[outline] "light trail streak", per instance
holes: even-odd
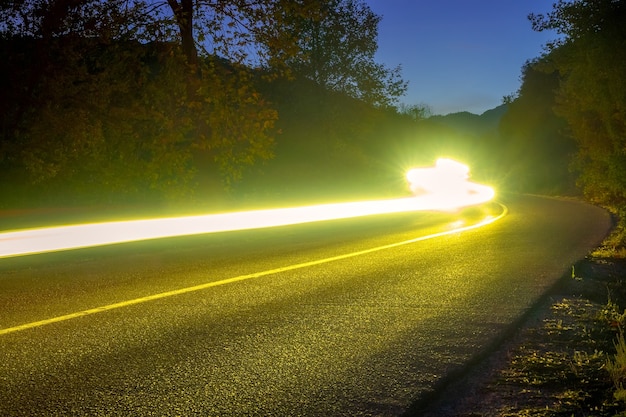
[[[178,217],[82,224],[12,231],[0,233],[0,258],[12,257],[25,255],[152,239],[264,228],[372,215],[417,211],[449,211],[490,201],[494,196],[494,190],[490,187],[467,181],[466,172],[462,178],[455,174],[451,176],[444,163],[443,170],[439,165],[434,168],[424,168],[429,174],[429,180],[436,180],[441,177],[447,178],[435,188],[427,186],[426,193],[413,197],[394,199],[327,204],[297,207]],[[453,169],[458,171],[460,164],[454,162]]]
[[[277,268],[229,278],[188,287],[173,290],[101,306],[72,313],[2,329],[0,327],[0,336],[12,333],[70,320],[77,318],[127,307],[152,301],[204,290],[215,287],[277,274],[290,271],[319,265],[365,255],[379,251],[391,249],[406,245],[480,228],[493,223],[505,217],[508,213],[507,207],[500,204],[502,211],[498,216],[488,216],[479,222],[468,226],[457,225],[450,230],[414,238],[358,251],[296,264],[289,265]]]

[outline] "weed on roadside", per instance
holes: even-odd
[[[606,368],[614,384],[615,390],[614,395],[615,399],[626,403],[626,388],[623,386],[626,381],[626,342],[623,330],[620,329],[619,335],[615,344],[615,348],[616,352],[612,359],[608,359],[606,363]]]

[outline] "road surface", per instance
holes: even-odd
[[[0,259],[0,416],[74,415],[79,416],[242,416],[394,416],[409,413],[449,375],[460,370],[487,348],[540,298],[579,259],[602,240],[610,226],[609,216],[603,210],[578,202],[527,196],[502,199],[509,212],[503,219],[481,228],[423,239],[459,226],[459,219],[449,214],[399,214],[223,234],[168,239],[14,258]],[[483,215],[474,211],[463,220],[476,223]]]

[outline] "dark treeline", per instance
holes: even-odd
[[[191,99],[187,89],[188,67],[174,45],[161,43],[142,44],[132,41],[107,44],[85,39],[55,39],[59,44],[29,38],[4,40],[1,45],[6,59],[1,79],[3,83],[1,153],[3,181],[8,189],[22,190],[26,199],[40,198],[44,204],[56,201],[80,203],[187,197],[192,192],[195,172],[194,157],[209,148],[215,172],[226,183],[238,178],[241,165],[269,155],[276,112],[254,91],[250,73],[246,68],[206,58],[202,63],[203,75],[193,83],[201,93]],[[9,197],[20,197],[9,191]]]
[[[544,55],[528,62],[522,71],[522,85],[502,123],[502,135],[521,138],[517,141],[526,152],[512,149],[522,160],[529,155],[533,158],[536,178],[526,175],[531,181],[540,181],[544,169],[552,163],[556,167],[569,167],[569,173],[563,169],[555,173],[563,185],[572,180],[590,201],[607,207],[624,219],[626,203],[626,68],[626,1],[620,0],[569,1],[559,0],[547,15],[529,15],[533,30],[555,30],[559,37],[547,45]]]
[[[278,141],[284,142],[294,135],[282,131],[290,122],[277,125],[281,108],[287,120],[294,96],[273,94],[274,86],[293,80],[314,80],[315,86],[329,96],[366,104],[369,108],[388,109],[404,92],[407,84],[399,77],[399,68],[389,69],[373,61],[379,19],[362,0],[262,0],[235,2],[54,0],[0,3],[0,40],[2,96],[0,100],[0,171],[4,206],[26,204],[30,205],[178,201],[216,201],[229,194],[243,193],[244,174],[254,175],[249,167],[274,157]],[[317,123],[328,131],[337,131],[324,123]]]
[[[510,144],[503,150],[501,157],[508,170],[502,167],[508,178],[510,186],[522,191],[552,194],[569,194],[576,193],[575,176],[570,167],[570,162],[575,150],[575,144],[565,132],[566,126],[564,119],[555,115],[553,109],[555,105],[555,93],[560,81],[558,74],[538,71],[533,63],[528,62],[522,70],[522,84],[515,99],[508,104],[508,110],[502,119],[499,129],[500,136]]]
[[[361,150],[371,150],[369,161],[379,168],[375,172],[390,185],[404,168],[413,165],[431,163],[438,156],[454,157],[471,165],[475,179],[493,184],[501,190],[559,195],[577,195],[581,193],[589,200],[608,208],[624,219],[626,188],[626,81],[626,69],[626,2],[621,0],[569,1],[560,0],[547,15],[529,15],[533,30],[556,30],[558,38],[547,45],[542,56],[529,60],[521,70],[521,86],[515,95],[504,99],[505,104],[480,116],[467,113],[428,117],[422,111],[417,118],[401,106],[393,117],[389,112],[375,116],[365,113],[362,120],[369,129],[362,132]]]
[[[427,106],[396,106],[406,87],[397,68],[391,70],[373,61],[379,18],[362,0],[257,0],[253,11],[246,2],[214,3],[132,1],[133,8],[118,8],[128,1],[65,0],[34,0],[0,5],[2,20],[0,43],[0,175],[1,207],[70,204],[157,204],[163,202],[192,202],[217,206],[238,202],[248,204],[395,195],[407,192],[403,175],[409,167],[432,164],[438,156],[451,157],[470,164],[475,180],[491,183],[501,190],[568,195],[582,190],[590,200],[619,211],[626,196],[626,147],[624,143],[626,97],[624,31],[624,1],[558,2],[548,16],[530,16],[534,30],[557,29],[562,38],[547,46],[545,54],[529,61],[522,69],[521,88],[501,106],[480,116],[467,113],[429,117]],[[195,11],[193,22],[184,17]]]

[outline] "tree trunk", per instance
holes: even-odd
[[[196,72],[198,64],[198,56],[193,35],[193,0],[168,0],[168,3],[174,14],[180,32],[182,49],[188,63],[194,72]]]

